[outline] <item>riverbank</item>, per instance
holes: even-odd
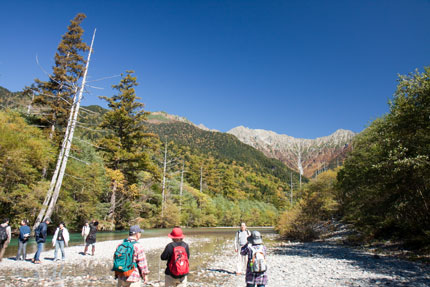
[[[363,250],[354,249],[338,244],[339,238],[335,237],[318,242],[308,243],[286,243],[278,241],[277,235],[272,232],[263,233],[263,238],[268,250],[268,264],[269,286],[289,287],[294,286],[411,286],[421,287],[430,286],[430,267],[423,264],[405,261],[389,256],[377,256]],[[84,246],[74,246],[66,249],[66,262],[52,262],[53,250],[42,254],[42,258],[46,258],[43,264],[37,265],[27,262],[17,262],[11,259],[5,259],[0,265],[0,286],[115,286],[116,282],[111,271],[112,255],[120,240],[97,243],[95,256],[81,255]],[[188,236],[184,239],[190,245],[191,257],[190,264],[189,287],[213,287],[217,286],[233,287],[245,285],[244,275],[235,275],[236,257],[233,248],[233,232],[229,231],[212,231]],[[165,236],[140,239],[141,244],[145,247],[150,270],[149,286],[164,287],[164,274],[165,262],[160,261],[159,256],[163,249],[171,240]]]
[[[11,270],[18,269],[39,269],[42,267],[64,264],[91,264],[108,261],[111,265],[113,254],[116,248],[123,240],[115,240],[111,241],[96,242],[95,256],[83,254],[84,249],[84,245],[80,245],[68,247],[65,248],[66,258],[64,261],[54,261],[54,249],[43,251],[40,257],[43,264],[33,264],[30,259],[34,257],[34,253],[28,254],[27,257],[27,261],[16,261],[14,257],[4,258],[0,265],[0,271],[7,269]],[[149,251],[162,248],[172,240],[167,237],[158,237],[154,238],[145,238],[140,240],[140,243],[145,246],[145,251]],[[61,250],[57,256],[61,258]],[[89,248],[88,253],[91,253],[91,248]],[[52,243],[45,243],[45,245],[51,244],[52,247]]]
[[[34,264],[29,260],[25,261],[15,261],[15,258],[4,258],[0,265],[0,286],[116,286],[116,281],[111,270],[113,253],[122,240],[97,242],[95,256],[87,255],[83,255],[83,245],[69,247],[65,248],[66,258],[64,261],[53,261],[54,257],[54,250],[43,251],[41,256],[42,264]],[[149,286],[161,286],[160,280],[164,278],[163,271],[164,273],[165,263],[159,260],[159,256],[166,245],[171,242],[171,238],[165,237],[144,238],[139,241],[144,247],[150,270],[150,282]],[[202,238],[197,239],[187,237],[186,240],[192,247],[198,249],[200,245],[209,240]],[[28,255],[28,258],[32,258],[34,253]]]
[[[371,254],[365,253],[337,245],[328,244],[324,242],[315,242],[313,243],[295,243],[281,244],[269,248],[267,257],[269,282],[267,286],[281,286],[285,287],[308,286],[405,286],[430,287],[430,267],[421,264],[405,261],[390,257],[376,257]],[[208,265],[207,272],[217,272],[220,286],[228,287],[245,286],[244,276],[231,276],[230,273],[235,271],[236,256],[229,254],[220,255],[220,262]],[[225,247],[231,247],[229,243]],[[203,276],[212,276],[208,274]]]

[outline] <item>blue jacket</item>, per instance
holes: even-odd
[[[26,225],[19,227],[19,240],[22,242],[24,242],[28,240],[29,236],[26,239],[24,236],[25,234],[29,234],[30,236],[31,231],[30,227]]]
[[[36,238],[36,242],[39,243],[44,243],[46,242],[48,226],[45,222],[42,222],[37,228],[35,231]]]

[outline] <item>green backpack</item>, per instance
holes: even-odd
[[[118,246],[114,254],[114,258],[112,271],[115,271],[115,274],[118,275],[127,277],[130,276],[134,269],[137,265],[133,260],[133,256],[134,250],[133,245],[137,242],[135,241],[132,242],[127,239],[125,239],[123,243]]]

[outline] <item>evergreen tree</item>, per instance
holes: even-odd
[[[140,98],[136,95],[134,87],[138,85],[132,71],[127,71],[118,85],[112,86],[119,93],[111,97],[100,97],[107,101],[110,109],[103,117],[100,127],[108,132],[106,136],[99,140],[99,145],[102,149],[102,153],[106,167],[110,169],[109,173],[116,175],[111,177],[112,183],[110,217],[114,220],[117,206],[118,196],[132,198],[134,193],[138,179],[139,172],[144,171],[149,171],[153,174],[157,173],[156,169],[148,153],[154,146],[151,140],[153,135],[145,132],[144,122],[145,122],[149,113],[144,111],[144,104],[137,102]],[[119,184],[125,192],[117,194]],[[119,171],[116,174],[112,171]]]
[[[85,14],[77,14],[68,27],[68,31],[64,34],[55,54],[55,63],[52,74],[47,82],[36,79],[35,92],[36,96],[34,100],[35,104],[42,108],[42,114],[40,118],[41,124],[49,126],[50,132],[49,132],[51,140],[61,133],[62,129],[67,125],[67,121],[73,97],[78,90],[78,80],[82,77],[85,67],[85,60],[82,54],[89,49],[88,45],[82,41],[82,36],[84,31],[81,26],[82,21],[86,18]],[[60,145],[61,139],[61,135],[56,140]]]

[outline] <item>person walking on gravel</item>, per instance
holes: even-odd
[[[9,219],[7,218],[6,217],[0,225],[0,262],[1,262],[5,251],[9,244],[11,240],[11,229],[9,225]]]
[[[248,239],[248,243],[242,247],[241,252],[242,255],[248,255],[248,260],[246,272],[246,281],[247,287],[264,287],[268,281],[266,259],[266,248],[263,244],[262,238],[260,232],[256,231],[252,231],[251,235]]]
[[[25,219],[21,221],[21,225],[19,229],[18,247],[18,251],[17,255],[16,260],[26,260],[26,251],[27,243],[31,233],[31,229],[28,225],[28,221],[29,220]]]
[[[89,247],[91,246],[92,248],[92,256],[94,256],[95,252],[96,234],[98,230],[98,225],[99,223],[93,219],[92,223],[89,225],[90,231],[86,239],[85,249],[84,250],[84,254],[82,255],[86,255]]]
[[[49,217],[45,218],[44,222],[41,222],[35,231],[35,237],[37,245],[37,250],[33,259],[33,263],[38,264],[42,263],[40,260],[40,255],[43,250],[44,242],[45,244],[47,236],[48,228],[49,223],[50,225],[51,220]]]
[[[183,241],[184,236],[181,228],[175,227],[169,235],[173,242],[169,243],[161,255],[161,260],[167,260],[167,267],[165,271],[165,287],[187,287],[187,276],[189,272],[189,260],[190,254],[188,244]]]
[[[90,230],[89,224],[87,220],[82,228],[81,235],[83,238],[85,244],[86,240],[86,239],[89,234]]]
[[[143,284],[147,284],[149,271],[146,257],[143,246],[138,242],[143,231],[138,225],[130,226],[129,233],[129,237],[119,244],[114,255],[114,264],[113,271],[115,271],[115,276],[118,280],[117,287],[136,287],[141,286],[141,279],[143,279]]]
[[[237,264],[236,275],[238,275],[242,274],[246,264],[247,260],[247,255],[241,255],[240,251],[243,246],[247,243],[247,239],[251,234],[249,230],[247,230],[247,227],[245,223],[241,223],[241,225],[240,230],[237,231],[235,237],[234,243],[235,251],[237,254]]]
[[[57,256],[59,248],[61,251],[62,255],[62,259],[64,262],[65,258],[65,252],[64,248],[68,246],[69,238],[69,233],[64,223],[60,223],[58,228],[56,230],[52,240],[53,245],[55,248],[54,257],[54,261],[56,261],[60,260]]]

